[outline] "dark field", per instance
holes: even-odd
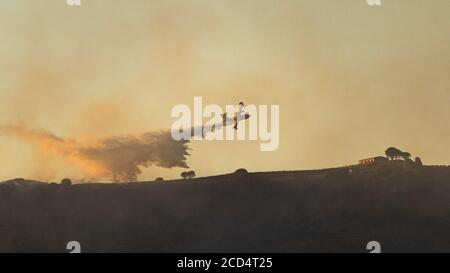
[[[83,252],[355,252],[368,252],[365,245],[370,241],[380,241],[383,252],[450,252],[450,167],[429,167],[405,169],[393,166],[382,170],[363,171],[350,175],[346,168],[314,171],[233,174],[182,181],[148,182],[120,184],[80,184],[67,187],[22,180],[9,181],[0,184],[0,252],[68,252],[65,245],[70,241],[80,241]]]

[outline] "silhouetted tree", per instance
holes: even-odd
[[[415,163],[412,159],[408,158],[404,158],[404,161],[410,166],[414,166],[415,164]]]
[[[246,169],[242,168],[238,169],[235,171],[235,174],[243,175],[244,174],[248,174],[248,171]]]
[[[403,156],[403,152],[400,150],[394,147],[389,147],[385,152],[386,156],[391,160],[394,160],[398,158]]]
[[[72,185],[72,181],[70,179],[66,178],[64,179],[62,179],[61,182],[61,186],[64,186],[62,187],[67,188],[71,186]]]
[[[423,165],[423,163],[420,157],[416,157],[415,159],[415,163],[417,166],[422,167]]]
[[[409,152],[402,152],[401,157],[405,160],[406,160],[410,159],[411,155]]]
[[[186,172],[182,172],[181,175],[182,178],[185,179],[188,177],[188,172],[184,171]]]
[[[194,178],[196,175],[195,171],[189,171],[187,174],[187,175],[189,178],[190,179]]]

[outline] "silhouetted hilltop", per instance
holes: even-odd
[[[42,186],[47,186],[48,183],[37,181],[32,180],[28,180],[21,178],[15,178],[17,179],[13,179],[2,182],[0,184],[2,186],[20,187],[25,188],[30,188]]]
[[[68,252],[65,248],[68,241],[80,241],[83,252],[368,252],[365,248],[368,241],[380,241],[383,252],[416,251],[450,252],[450,167],[408,167],[395,163],[381,166],[350,167],[311,171],[296,171],[257,173],[238,172],[232,174],[186,180],[113,184],[82,184],[67,186],[56,184],[45,184],[34,181],[19,180],[0,183],[0,252]]]

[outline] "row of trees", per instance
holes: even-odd
[[[191,179],[195,177],[196,175],[195,171],[191,171],[193,170],[189,171],[186,171],[181,173],[181,177],[184,179]],[[161,177],[159,177],[155,179],[155,182],[162,182],[165,180]]]
[[[386,155],[389,160],[403,160],[407,162],[413,162],[411,159],[411,154],[408,152],[404,152],[394,147],[389,147],[385,152]],[[422,160],[418,157],[416,157],[414,161],[415,164],[418,165],[422,166],[423,165]]]
[[[386,155],[389,160],[402,160],[400,159],[406,160],[411,158],[411,154],[408,152],[404,152],[394,147],[389,147],[385,152]]]
[[[186,172],[186,171],[181,173],[181,177],[184,179],[191,179],[195,177],[196,175],[195,171],[191,171],[193,170]]]

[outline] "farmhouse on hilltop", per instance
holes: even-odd
[[[388,159],[386,157],[378,156],[376,157],[375,157],[359,160],[359,164],[362,165],[370,165],[378,163],[382,163],[388,161]]]

